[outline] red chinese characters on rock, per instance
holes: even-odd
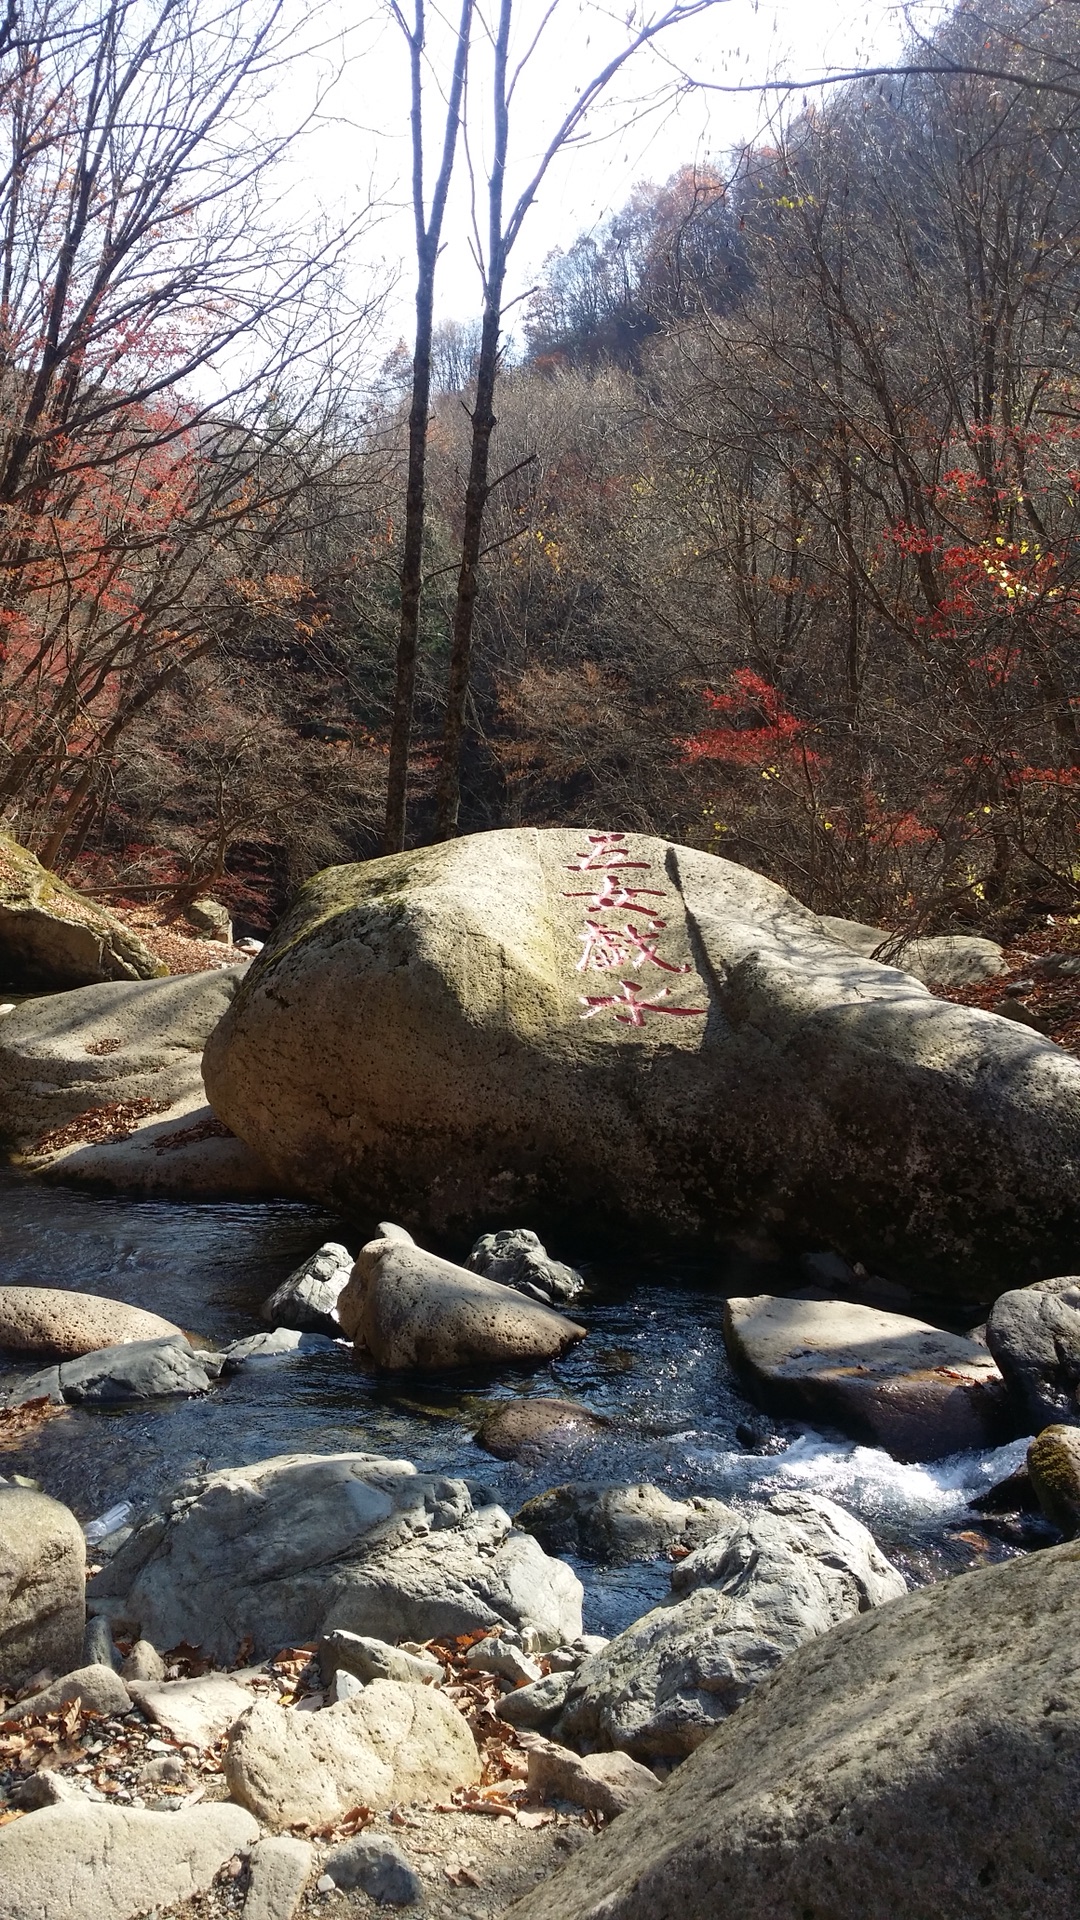
[[[585,926],[579,936],[583,950],[575,971],[611,972],[624,967],[654,966],[669,974],[684,975],[693,972],[691,964],[669,961],[658,951],[658,942],[668,924],[657,908],[643,903],[667,898],[667,889],[623,885],[618,875],[625,870],[651,871],[652,862],[633,859],[624,833],[590,834],[588,849],[575,857],[568,870],[573,873],[600,872],[604,876],[596,891],[568,889],[563,897],[587,901]],[[705,1017],[708,1008],[669,1004],[670,987],[664,986],[651,990],[635,981],[622,978],[621,992],[580,996],[585,1011],[579,1017],[584,1020],[609,1012],[621,1023],[644,1028],[648,1016]],[[613,924],[604,922],[603,914],[628,912],[632,917]]]

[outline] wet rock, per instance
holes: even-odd
[[[401,1848],[392,1839],[366,1833],[357,1835],[332,1849],[325,1860],[325,1871],[336,1887],[344,1891],[361,1890],[378,1905],[404,1906],[414,1904],[423,1898],[423,1883]]]
[[[132,1647],[130,1653],[123,1659],[120,1670],[121,1677],[128,1681],[153,1682],[164,1680],[166,1671],[165,1663],[157,1649],[148,1640],[140,1639]]]
[[[253,1693],[223,1673],[209,1673],[193,1679],[170,1681],[130,1681],[128,1687],[131,1697],[147,1717],[163,1728],[176,1742],[205,1749],[212,1747],[252,1705]]]
[[[677,1502],[649,1483],[626,1487],[573,1481],[533,1497],[516,1515],[514,1523],[535,1536],[547,1552],[565,1553],[615,1565],[651,1559],[674,1548],[692,1549],[722,1528],[732,1526],[738,1518],[732,1509],[719,1501],[697,1497]]]
[[[533,1627],[544,1647],[572,1640],[581,1632],[581,1586],[569,1566],[549,1557],[496,1506],[475,1507],[466,1483],[376,1455],[286,1455],[201,1476],[179,1489],[161,1511],[144,1514],[127,1542],[90,1585],[95,1607],[139,1622],[144,1635],[165,1648],[187,1641],[227,1665],[240,1642],[250,1634],[257,1658],[317,1639],[339,1627],[392,1643],[500,1627]]]
[[[355,1697],[315,1713],[297,1714],[266,1700],[255,1705],[231,1733],[223,1766],[231,1794],[265,1823],[277,1827],[334,1822],[358,1804],[380,1809],[402,1801],[442,1799],[458,1787],[479,1781],[480,1763],[475,1741],[462,1715],[438,1689],[375,1680]]]
[[[542,1731],[554,1725],[568,1698],[577,1662],[573,1668],[549,1674],[531,1684],[515,1688],[503,1696],[496,1708],[499,1718],[518,1729]]]
[[[775,1411],[832,1422],[903,1461],[933,1460],[959,1451],[1001,1443],[1012,1434],[1012,1420],[998,1368],[980,1343],[903,1316],[848,1302],[761,1296],[729,1300],[724,1311],[723,1334],[732,1362],[763,1402]]]
[[[980,936],[947,934],[914,937],[906,940],[885,929],[833,916],[821,916],[821,924],[838,945],[868,958],[881,954],[889,965],[901,967],[929,987],[962,987],[981,983],[1007,973],[1010,966],[1000,944]]]
[[[0,1347],[22,1352],[48,1354],[63,1361],[122,1344],[169,1338],[184,1339],[180,1329],[156,1314],[96,1295],[44,1287],[0,1286]]]
[[[67,1674],[81,1659],[86,1619],[85,1584],[85,1537],[74,1515],[60,1503],[37,1491],[0,1485],[0,1690],[13,1690],[44,1669]]]
[[[583,1289],[583,1277],[574,1269],[551,1258],[535,1233],[527,1229],[508,1229],[484,1235],[475,1242],[466,1262],[467,1269],[500,1284],[507,1285],[544,1304],[553,1305],[570,1301]]]
[[[611,1820],[660,1788],[655,1774],[623,1752],[608,1752],[583,1756],[530,1732],[521,1738],[528,1756],[528,1789],[530,1796],[541,1801],[556,1799],[599,1812]]]
[[[381,1640],[344,1631],[339,1629],[323,1637],[319,1646],[320,1669],[326,1681],[343,1669],[366,1684],[375,1679],[388,1679],[403,1683],[422,1684],[438,1682],[445,1676],[442,1664],[436,1660],[408,1652]]]
[[[5,834],[0,834],[0,966],[5,977],[35,988],[75,988],[102,981],[150,979],[167,971],[134,933],[106,909],[76,891],[40,864],[35,856]]]
[[[105,1348],[62,1363],[58,1371],[61,1396],[69,1404],[116,1404],[177,1395],[187,1396],[204,1393],[221,1370],[221,1356],[191,1348],[182,1334],[163,1339],[145,1340]]]
[[[200,1063],[205,1041],[233,998],[242,969],[230,968],[160,980],[110,983],[27,1001],[2,1023],[0,1034],[0,1139],[23,1148],[92,1109],[148,1099],[164,1110],[182,1100],[195,1107],[205,1102]]]
[[[478,1445],[499,1459],[521,1459],[603,1433],[610,1423],[580,1403],[554,1398],[521,1398],[496,1402],[474,1437]]]
[[[1040,1507],[1048,1520],[1069,1539],[1080,1533],[1080,1428],[1059,1424],[1049,1426],[1032,1441],[1027,1454],[1028,1475]]]
[[[986,1328],[987,1343],[1010,1392],[1022,1427],[1035,1431],[1053,1423],[1080,1423],[1080,1277],[1062,1275],[1002,1294],[993,1305]]]
[[[346,1248],[338,1243],[325,1243],[272,1293],[259,1309],[260,1317],[274,1327],[292,1329],[302,1333],[320,1333],[339,1339],[342,1331],[337,1318],[337,1302],[348,1281],[354,1261]]]
[[[232,1343],[225,1350],[223,1372],[230,1373],[259,1362],[303,1357],[311,1354],[332,1352],[339,1345],[340,1333],[337,1340],[321,1333],[301,1332],[280,1326],[272,1331],[247,1336]]]
[[[1080,1872],[1080,1831],[1074,1817],[1080,1757],[1080,1677],[1071,1630],[1080,1560],[1070,1544],[941,1582],[840,1626],[797,1651],[674,1775],[659,1798],[643,1803],[507,1912],[512,1920],[716,1920],[718,1911],[751,1920],[827,1915],[829,1920],[924,1920],[931,1915],[967,1915],[982,1920],[1026,1913],[1044,1920],[1073,1920]]]
[[[349,1281],[337,1303],[342,1330],[382,1368],[436,1370],[487,1363],[536,1362],[556,1358],[585,1336],[585,1329],[505,1287],[476,1276],[421,1248],[381,1239],[362,1248]]]
[[[37,1693],[26,1697],[6,1710],[6,1717],[14,1721],[55,1712],[77,1699],[85,1710],[106,1716],[126,1713],[132,1704],[127,1685],[110,1665],[90,1665],[68,1673]]]
[[[243,1910],[243,1920],[293,1920],[312,1872],[315,1859],[314,1849],[309,1842],[286,1836],[268,1836],[258,1841],[251,1854],[248,1887]]]
[[[188,1899],[208,1888],[228,1859],[258,1840],[258,1827],[249,1812],[223,1802],[165,1814],[80,1801],[42,1809],[0,1829],[0,1874],[4,1920],[56,1920],[60,1914],[75,1920],[132,1920],[146,1912],[149,1900],[162,1907]]]
[[[464,1234],[478,1217],[579,1218],[628,1238],[720,1244],[767,1221],[790,1241],[831,1245],[945,1300],[979,1302],[1021,1276],[1063,1268],[1080,1229],[1080,1061],[1014,1023],[933,997],[912,975],[841,949],[816,916],[754,871],[647,835],[516,829],[485,833],[314,876],[302,889],[206,1046],[205,1080],[214,1107],[283,1178],[314,1198],[406,1216],[418,1234]],[[645,900],[665,922],[648,969],[630,968],[626,909]],[[622,941],[628,957],[624,970],[589,965]]]
[[[555,1735],[590,1747],[621,1748],[643,1759],[684,1756],[703,1741],[798,1646],[845,1619],[905,1593],[904,1579],[883,1556],[867,1530],[834,1503],[808,1495],[780,1494],[677,1564],[672,1573],[673,1597],[643,1617],[579,1667]]]

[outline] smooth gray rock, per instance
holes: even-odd
[[[24,1148],[92,1108],[147,1098],[167,1109],[183,1098],[200,1105],[204,1098],[200,1062],[207,1037],[230,1004],[244,969],[227,968],[205,973],[151,980],[109,982],[25,1002],[0,1024],[0,1140]]]
[[[82,1529],[70,1510],[41,1492],[5,1485],[0,1487],[0,1691],[12,1690],[30,1681],[40,1670],[68,1673],[81,1661],[86,1619],[85,1582],[86,1548]]]
[[[79,1700],[84,1710],[108,1716],[126,1713],[131,1705],[131,1696],[124,1682],[110,1665],[89,1665],[68,1673],[37,1693],[26,1697],[6,1710],[6,1718],[13,1720],[39,1717],[57,1711],[75,1700]]]
[[[319,1663],[324,1680],[329,1680],[343,1669],[365,1684],[377,1678],[415,1684],[437,1683],[444,1677],[444,1670],[440,1662],[411,1653],[378,1639],[349,1632],[340,1629],[322,1637],[319,1647]]]
[[[179,1743],[204,1748],[211,1748],[252,1705],[254,1695],[230,1675],[212,1672],[192,1679],[127,1682],[131,1697],[144,1713]]]
[[[821,924],[840,947],[868,958],[881,957],[887,965],[899,966],[929,987],[961,987],[981,983],[1009,972],[1009,964],[1000,945],[984,937],[959,934],[920,935],[905,939],[883,928],[823,914]]]
[[[243,1920],[293,1920],[312,1872],[315,1859],[314,1849],[309,1842],[288,1836],[269,1836],[260,1840],[252,1851],[249,1870],[249,1882],[243,1910]]]
[[[507,1287],[479,1277],[419,1247],[392,1240],[376,1240],[361,1249],[349,1280],[337,1303],[342,1330],[383,1369],[434,1371],[477,1364],[548,1361],[558,1357],[586,1335],[584,1328]]]
[[[344,1891],[361,1890],[378,1905],[404,1906],[413,1904],[423,1899],[423,1882],[398,1844],[390,1838],[375,1834],[361,1833],[333,1848],[324,1860],[325,1871],[336,1886]]]
[[[247,1336],[232,1343],[224,1350],[222,1370],[228,1374],[247,1366],[267,1361],[297,1358],[312,1354],[333,1351],[340,1341],[340,1329],[336,1340],[321,1333],[301,1332],[281,1326],[271,1331]]]
[[[265,1700],[254,1705],[232,1730],[223,1763],[230,1794],[265,1823],[277,1828],[335,1822],[359,1804],[380,1810],[399,1802],[440,1800],[456,1789],[480,1779],[480,1762],[475,1740],[462,1714],[439,1689],[376,1680],[351,1699],[313,1713],[297,1713]]]
[[[718,1531],[737,1522],[735,1511],[719,1501],[698,1497],[676,1501],[648,1482],[629,1487],[589,1482],[570,1482],[532,1497],[515,1516],[515,1524],[534,1535],[547,1552],[564,1553],[611,1564],[622,1564],[654,1558],[678,1546],[690,1550]]]
[[[465,1234],[478,1218],[529,1217],[543,1234],[572,1218],[635,1240],[722,1243],[763,1225],[794,1245],[826,1245],[932,1297],[979,1304],[1016,1280],[1066,1268],[1080,1232],[1080,1060],[1010,1021],[935,998],[913,976],[839,948],[817,917],[757,872],[646,835],[511,828],[317,874],[301,890],[206,1046],[205,1075],[213,1106],[279,1174],[312,1197],[407,1217],[418,1234]],[[664,921],[647,954],[648,924],[633,908]]]
[[[599,1753],[582,1756],[535,1733],[525,1733],[520,1740],[528,1756],[528,1788],[530,1797],[543,1801],[554,1798],[597,1811],[611,1820],[659,1789],[659,1781],[649,1769],[622,1752]]]
[[[934,1460],[959,1451],[1000,1444],[1014,1435],[1015,1425],[998,1369],[987,1349],[973,1339],[945,1332],[916,1319],[845,1301],[762,1296],[727,1300],[722,1329],[730,1358],[756,1395],[771,1411],[831,1422],[906,1461]]]
[[[236,1852],[248,1849],[258,1838],[258,1826],[248,1811],[228,1803],[206,1804],[167,1814],[81,1801],[47,1807],[0,1829],[0,1917],[7,1920],[127,1920],[146,1913],[148,1904],[164,1907],[189,1899],[208,1888],[219,1870]]]
[[[643,1759],[683,1756],[699,1745],[795,1648],[855,1614],[906,1592],[904,1578],[881,1554],[868,1531],[833,1502],[808,1495],[780,1494],[674,1566],[672,1598],[640,1619],[577,1669],[555,1737],[598,1748],[621,1748]]]
[[[516,1687],[502,1697],[495,1707],[498,1717],[518,1729],[544,1731],[554,1724],[566,1703],[578,1661],[574,1668],[552,1673],[529,1685]]]
[[[7,1377],[0,1391],[0,1407],[11,1408],[25,1405],[36,1400],[46,1399],[55,1405],[64,1405],[60,1384],[59,1365],[53,1365],[30,1374]]]
[[[61,1364],[59,1371],[60,1392],[68,1404],[118,1404],[175,1395],[194,1395],[203,1393],[222,1368],[220,1356],[191,1348],[182,1334],[163,1339],[136,1341],[109,1347]]]
[[[714,1920],[720,1915],[757,1920],[929,1920],[929,1916],[964,1915],[966,1920],[1073,1920],[1080,1877],[1080,1829],[1074,1817],[1080,1773],[1080,1677],[1072,1628],[1080,1579],[1080,1546],[1068,1545],[943,1581],[838,1627],[797,1652],[674,1775],[659,1797],[622,1816],[613,1832],[582,1849],[566,1867],[509,1909],[503,1920]]]
[[[333,1338],[341,1338],[341,1331],[336,1312],[337,1302],[349,1278],[354,1258],[341,1243],[325,1243],[271,1294],[259,1309],[260,1317],[276,1328],[288,1328],[303,1333],[321,1333]]]
[[[419,1472],[408,1462],[358,1454],[284,1456],[200,1476],[177,1491],[160,1512],[145,1514],[122,1549],[89,1584],[95,1607],[136,1621],[153,1644],[170,1648],[185,1639],[225,1665],[233,1661],[238,1645],[250,1635],[258,1658],[342,1628],[392,1643],[508,1626],[535,1628],[541,1645],[559,1645],[581,1633],[581,1584],[564,1562],[546,1557],[532,1538],[513,1529],[500,1507],[475,1508],[464,1481]]]
[[[545,1304],[554,1305],[571,1301],[582,1289],[585,1284],[580,1273],[549,1255],[536,1234],[531,1229],[503,1229],[480,1237],[473,1246],[465,1264],[468,1269],[501,1284],[510,1286]]]
[[[154,1682],[164,1680],[166,1671],[165,1663],[157,1649],[148,1640],[140,1639],[132,1647],[131,1651],[123,1660],[120,1668],[121,1676],[125,1681]]]
[[[542,1671],[539,1666],[510,1641],[498,1635],[489,1636],[470,1647],[465,1654],[465,1666],[473,1671],[493,1673],[511,1682],[514,1686],[534,1683],[542,1678]]]
[[[1080,1276],[1059,1276],[1004,1293],[994,1302],[986,1326],[986,1342],[1003,1376],[1023,1428],[1037,1432],[1051,1423],[1080,1424]]]
[[[83,1648],[83,1666],[109,1666],[116,1672],[121,1670],[121,1657],[114,1643],[108,1621],[102,1618],[94,1617],[87,1620]]]

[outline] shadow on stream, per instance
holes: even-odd
[[[672,1259],[636,1266],[578,1261],[573,1245],[558,1244],[551,1254],[584,1268],[589,1286],[571,1309],[590,1334],[562,1360],[527,1374],[519,1370],[402,1378],[368,1371],[346,1345],[336,1352],[261,1363],[217,1384],[205,1397],[105,1412],[74,1410],[42,1427],[15,1455],[0,1455],[0,1468],[29,1475],[86,1521],[124,1500],[138,1504],[192,1471],[246,1463],[286,1452],[368,1451],[411,1460],[423,1469],[460,1475],[514,1511],[529,1496],[574,1477],[626,1484],[648,1479],[674,1495],[697,1492],[749,1504],[783,1488],[825,1494],[858,1515],[915,1585],[1010,1554],[966,1504],[1021,1463],[1027,1442],[922,1466],[900,1465],[884,1453],[793,1422],[764,1422],[737,1385],[724,1350],[720,1320],[727,1295],[782,1291],[799,1278],[739,1257],[725,1269]],[[93,1291],[161,1314],[216,1346],[261,1328],[259,1303],[325,1239],[339,1240],[355,1251],[364,1236],[353,1224],[322,1208],[285,1202],[199,1204],[126,1200],[36,1184],[0,1173],[0,1283]],[[471,1439],[487,1403],[517,1392],[580,1399],[615,1423],[610,1433],[552,1454],[540,1468],[492,1460]],[[668,1591],[668,1561],[610,1569],[573,1561],[586,1589],[585,1630],[611,1634],[635,1619]],[[746,1451],[746,1423],[773,1434],[770,1452]],[[27,1357],[0,1352],[0,1375],[28,1371]]]

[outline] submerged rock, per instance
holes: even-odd
[[[699,1497],[677,1502],[649,1483],[628,1487],[573,1481],[535,1496],[515,1515],[515,1523],[534,1535],[546,1550],[614,1564],[650,1559],[674,1548],[690,1550],[718,1531],[738,1523],[735,1511],[720,1501]]]
[[[83,1532],[74,1515],[58,1501],[30,1489],[4,1485],[0,1487],[0,1691],[10,1691],[26,1683],[44,1668],[60,1674],[71,1672],[81,1661],[86,1619],[85,1582],[86,1547]]]
[[[1080,1830],[1074,1817],[1080,1768],[1080,1678],[1072,1629],[1080,1571],[1080,1549],[1072,1544],[944,1581],[838,1627],[797,1651],[675,1774],[659,1797],[645,1802],[507,1912],[509,1920],[717,1920],[718,1912],[752,1920],[828,1915],[828,1920],[925,1920],[932,1915],[1072,1920],[1080,1876]]]
[[[337,1315],[337,1302],[349,1279],[354,1260],[346,1248],[338,1243],[325,1243],[283,1282],[259,1308],[260,1317],[274,1327],[324,1334],[332,1338],[340,1337],[341,1329]]]
[[[65,1360],[125,1343],[184,1337],[178,1327],[154,1313],[100,1296],[47,1287],[0,1286],[0,1347],[19,1351],[46,1354]]]
[[[73,889],[40,864],[36,857],[8,836],[0,832],[0,971],[6,979],[48,989],[80,987],[100,981],[150,979],[168,971],[135,934],[102,906]]]
[[[585,1329],[507,1287],[481,1278],[414,1245],[386,1239],[371,1242],[360,1251],[349,1282],[337,1301],[342,1330],[386,1369],[434,1371],[486,1363],[535,1362],[556,1358],[585,1336]]]
[[[766,1679],[795,1648],[855,1614],[902,1595],[907,1585],[862,1525],[830,1501],[807,1495],[777,1494],[764,1506],[722,1532],[673,1568],[673,1598],[648,1613],[578,1668],[555,1734],[591,1748],[621,1748],[643,1759],[684,1756],[695,1748]]]
[[[817,917],[759,874],[707,854],[637,834],[518,829],[482,834],[314,876],[298,896],[208,1042],[204,1065],[212,1105],[294,1190],[376,1212],[401,1212],[419,1232],[468,1233],[477,1219],[519,1211],[545,1233],[558,1222],[589,1222],[631,1240],[696,1239],[715,1246],[750,1228],[854,1255],[924,1293],[979,1303],[1026,1275],[1065,1265],[1080,1228],[1080,1061],[1011,1021],[933,998],[917,979],[839,948]]]
[[[987,1345],[1001,1371],[1024,1429],[1037,1431],[1051,1423],[1080,1424],[1080,1276],[1062,1276],[1035,1282],[1030,1286],[1006,1292],[995,1301],[986,1324]]]
[[[187,1396],[204,1393],[221,1370],[221,1355],[192,1348],[181,1334],[169,1338],[133,1341],[86,1354],[78,1359],[64,1362],[59,1367],[59,1391],[68,1404],[112,1405],[175,1395]]]
[[[551,1258],[535,1233],[528,1229],[509,1229],[486,1234],[474,1244],[466,1263],[468,1269],[482,1276],[511,1287],[545,1304],[565,1303],[573,1299],[584,1287],[583,1277],[574,1269]]]
[[[552,1397],[522,1397],[496,1403],[475,1434],[476,1444],[500,1459],[522,1459],[602,1434],[610,1424],[607,1420],[579,1403]]]
[[[733,1363],[763,1403],[775,1411],[831,1422],[906,1461],[934,1460],[962,1450],[1000,1444],[1014,1433],[1014,1424],[998,1369],[987,1349],[973,1339],[949,1333],[905,1316],[842,1301],[761,1296],[728,1300],[723,1316],[724,1340]]]
[[[146,1513],[110,1563],[89,1583],[95,1609],[135,1623],[156,1646],[171,1647],[185,1640],[226,1665],[249,1635],[257,1657],[320,1638],[338,1628],[388,1641],[420,1640],[507,1625],[534,1628],[542,1645],[556,1646],[581,1632],[582,1587],[569,1566],[546,1556],[531,1537],[515,1530],[501,1507],[476,1507],[463,1480],[420,1473],[406,1461],[358,1454],[288,1455],[200,1476],[179,1489],[159,1512]]]

